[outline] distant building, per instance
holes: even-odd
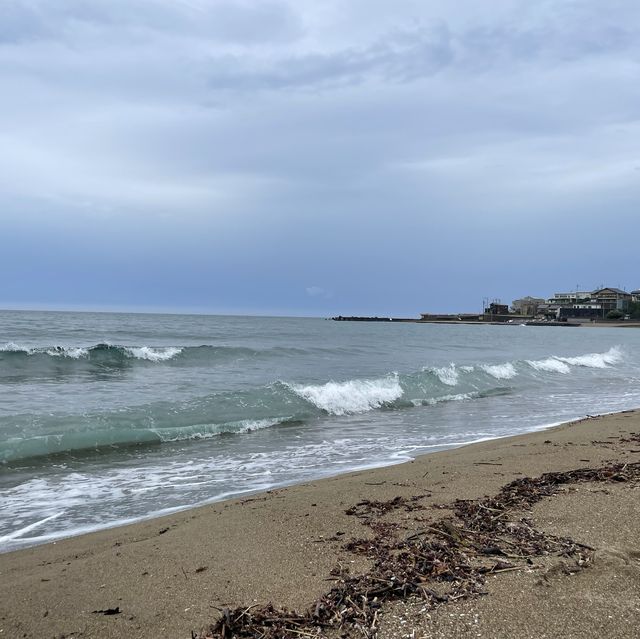
[[[546,302],[537,306],[537,315],[542,316],[548,319],[553,319],[557,317],[557,313],[560,306],[556,304],[551,304]]]
[[[636,289],[638,290],[631,291],[630,294],[632,299],[630,300],[633,302],[640,302],[640,289]]]
[[[512,309],[515,314],[530,316],[535,316],[538,312],[538,306],[545,304],[545,299],[541,298],[535,298],[527,295],[526,297],[512,301]]]
[[[560,320],[563,319],[574,319],[581,318],[598,319],[603,317],[603,312],[601,304],[578,304],[568,307],[564,306],[556,309],[556,318]]]
[[[559,306],[568,306],[592,299],[591,298],[592,293],[587,291],[574,291],[576,292],[562,293],[555,293],[553,298],[548,299],[546,303]]]
[[[597,319],[606,317],[609,312],[616,310],[627,313],[633,295],[617,288],[607,287],[588,293],[558,293],[547,302],[556,302],[547,306],[547,316],[554,312],[558,319],[583,318]]]
[[[620,289],[611,287],[612,288],[605,288],[595,291],[591,295],[591,303],[595,303],[601,305],[603,316],[613,310],[617,310],[625,312],[629,309],[629,304],[632,300],[632,295]]]
[[[488,307],[484,309],[485,315],[509,315],[509,310],[508,305],[495,302],[492,302]]]

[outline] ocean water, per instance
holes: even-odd
[[[317,319],[175,315],[20,312],[0,312],[0,551],[7,551],[255,491],[369,467],[398,463],[421,454],[470,442],[534,430],[576,417],[640,407],[640,330],[612,329],[335,322]]]

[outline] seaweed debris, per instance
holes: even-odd
[[[220,619],[201,633],[191,633],[192,639],[229,639],[233,638],[284,639],[307,637],[360,637],[372,639],[377,635],[378,617],[383,603],[402,600],[412,596],[421,597],[430,608],[453,601],[483,594],[487,575],[532,567],[534,558],[546,556],[562,557],[567,563],[563,572],[577,572],[590,564],[594,549],[569,538],[551,535],[537,529],[523,514],[543,498],[556,494],[564,485],[583,482],[628,482],[640,480],[640,462],[624,464],[613,464],[599,468],[583,468],[565,472],[550,472],[535,478],[519,478],[503,487],[495,496],[474,500],[459,500],[448,506],[454,514],[423,526],[418,531],[400,539],[400,527],[379,518],[396,509],[410,511],[426,508],[419,503],[422,496],[398,497],[387,502],[362,501],[345,512],[361,519],[374,535],[370,538],[352,540],[343,545],[346,551],[364,555],[373,561],[371,569],[363,575],[349,576],[337,570],[338,583],[303,613],[275,607],[271,604],[220,610]]]

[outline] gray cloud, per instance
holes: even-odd
[[[42,247],[63,245],[72,229],[76,248],[106,238],[119,246],[122,263],[137,264],[136,252],[144,249],[146,269],[166,273],[159,246],[174,257],[177,271],[201,285],[229,269],[224,295],[242,294],[257,299],[305,299],[317,310],[324,303],[346,313],[345,300],[393,299],[397,309],[413,297],[417,280],[445,282],[444,263],[454,286],[473,288],[500,274],[482,259],[487,250],[527,245],[518,255],[524,282],[540,246],[563,247],[543,234],[545,225],[561,234],[580,228],[580,245],[595,254],[599,250],[603,213],[628,236],[640,232],[637,219],[640,86],[640,5],[628,2],[495,0],[490,11],[476,2],[351,0],[346,2],[110,0],[80,1],[7,0],[0,7],[0,206],[3,228],[12,228],[14,243],[55,262],[55,252]],[[595,259],[585,266],[599,282],[608,264]],[[11,265],[6,250],[0,268]],[[106,250],[99,267],[110,261]]]
[[[529,68],[537,65],[545,68],[608,56],[628,56],[637,60],[640,49],[640,10],[630,9],[635,21],[611,23],[598,11],[575,5],[560,16],[546,15],[531,22],[510,20],[505,24],[474,26],[453,30],[445,19],[430,21],[425,25],[392,28],[381,37],[365,46],[351,46],[331,51],[285,54],[262,58],[225,56],[211,61],[212,70],[211,87],[219,89],[247,90],[295,88],[333,89],[373,80],[396,83],[410,82],[429,77],[445,68],[457,74],[469,74],[499,72],[523,72],[522,64]]]
[[[295,13],[286,3],[276,0],[268,0],[258,3],[247,0],[218,0],[214,2],[199,0],[186,0],[171,2],[164,0],[137,0],[133,2],[122,0],[60,0],[54,3],[43,0],[5,0],[0,7],[0,42],[15,43],[42,39],[72,42],[105,34],[116,35],[118,40],[124,35],[132,41],[148,38],[153,32],[159,32],[172,39],[183,35],[227,43],[239,42],[246,44],[287,41],[297,38],[301,33],[301,25]]]
[[[373,79],[394,82],[408,82],[415,79],[432,75],[451,63],[453,56],[448,30],[444,27],[437,29],[424,29],[394,33],[384,39],[363,47],[353,47],[331,52],[298,54],[265,62],[249,58],[227,57],[211,61],[213,70],[211,80],[212,88],[241,90],[299,88],[336,88],[360,84]]]

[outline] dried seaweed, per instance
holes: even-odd
[[[379,519],[388,513],[399,508],[409,511],[425,508],[420,502],[423,496],[399,497],[387,502],[361,501],[346,512],[361,519],[372,532],[372,538],[350,540],[343,546],[346,551],[367,556],[374,564],[364,575],[349,576],[337,570],[338,583],[306,611],[301,613],[268,605],[222,610],[219,620],[202,633],[192,633],[192,639],[240,638],[273,639],[328,636],[372,638],[376,636],[379,612],[383,603],[419,595],[431,608],[458,599],[483,594],[487,574],[527,568],[535,557],[553,555],[571,560],[569,571],[580,570],[590,562],[593,549],[568,538],[554,536],[539,530],[522,514],[542,499],[556,494],[563,485],[582,482],[628,482],[640,479],[640,462],[543,474],[537,478],[520,478],[504,486],[496,496],[475,500],[459,500],[450,506],[453,514],[403,538],[397,525]]]
[[[619,439],[623,443],[640,443],[640,433],[630,433],[627,438],[623,437]]]
[[[347,515],[352,515],[362,519],[368,519],[382,515],[394,510],[401,508],[408,512],[425,508],[419,502],[426,495],[416,495],[409,498],[398,496],[386,502],[365,500],[359,502],[345,511]]]

